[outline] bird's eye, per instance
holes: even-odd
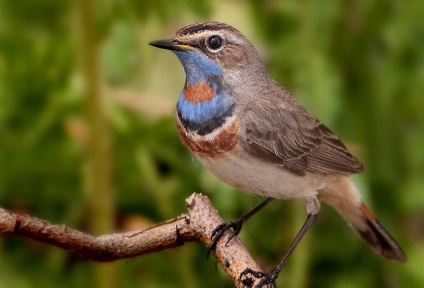
[[[216,35],[211,37],[207,40],[207,44],[210,49],[215,50],[219,49],[221,47],[223,42],[221,37]]]

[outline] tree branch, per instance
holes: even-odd
[[[122,233],[109,234],[97,237],[69,228],[64,225],[52,224],[46,221],[28,215],[16,213],[0,208],[0,235],[11,237],[22,236],[62,248],[87,259],[103,262],[138,256],[180,246],[187,242],[202,242],[207,247],[211,242],[210,236],[214,228],[218,226],[223,221],[207,197],[201,194],[194,193],[186,201],[188,213],[142,230]],[[239,276],[245,269],[250,268],[257,271],[261,271],[260,267],[254,261],[239,239],[235,237],[225,246],[230,232],[226,231],[223,236],[218,242],[216,248],[213,253],[219,264],[235,283],[237,287],[251,287],[257,284],[257,279],[244,279],[239,282]]]

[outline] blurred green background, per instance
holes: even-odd
[[[365,164],[366,172],[355,177],[365,200],[404,248],[409,258],[406,264],[391,263],[377,258],[332,209],[325,205],[317,223],[289,260],[278,280],[280,287],[424,287],[424,0],[297,1],[229,1],[183,0],[166,1],[118,0],[77,1],[65,0],[0,0],[0,206],[98,235],[111,232],[136,229],[171,218],[185,212],[184,199],[194,191],[206,193],[225,219],[236,219],[259,203],[261,199],[240,192],[220,182],[202,167],[179,142],[173,119],[175,104],[184,83],[183,69],[174,54],[147,46],[148,41],[171,37],[178,28],[197,21],[212,20],[226,22],[236,27],[251,39],[264,59],[271,75],[338,135]],[[8,239],[0,238],[0,287],[234,287],[213,259],[205,260],[206,250],[202,244],[191,243],[179,248],[108,264],[96,264],[76,257],[57,248],[20,238]],[[248,223],[240,235],[256,260],[267,270],[275,265],[307,216],[302,201],[276,201]]]

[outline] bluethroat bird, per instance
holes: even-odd
[[[320,210],[320,199],[334,207],[360,235],[375,253],[384,258],[404,262],[407,256],[370,210],[361,200],[360,194],[348,175],[363,172],[363,166],[347,149],[345,145],[331,131],[304,108],[286,91],[270,78],[260,57],[251,42],[236,29],[224,23],[212,22],[203,22],[180,28],[172,39],[154,41],[148,44],[156,47],[173,51],[182,63],[186,76],[186,81],[177,103],[176,122],[181,140],[203,165],[224,182],[243,191],[267,197],[260,205],[236,222],[226,222],[216,228],[212,236],[212,247],[226,229],[233,228],[233,236],[239,232],[244,222],[274,199],[302,198],[305,202],[308,215],[305,223],[278,265],[268,273],[261,273],[248,269],[239,276],[260,278],[258,287],[274,287],[276,279],[288,257],[315,221]]]

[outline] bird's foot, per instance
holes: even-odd
[[[214,250],[218,241],[222,236],[226,230],[231,229],[232,229],[232,231],[227,240],[225,244],[226,247],[230,241],[236,236],[240,233],[244,221],[240,220],[235,222],[232,221],[224,222],[217,226],[213,231],[211,236],[212,240],[212,241],[208,248],[207,254],[207,258],[208,258],[212,250]]]
[[[261,272],[256,271],[249,268],[245,269],[240,275],[238,280],[247,288],[260,288],[264,287],[269,288],[276,288],[276,280],[281,270],[278,266],[274,268],[274,269],[267,273]],[[259,283],[255,286],[252,286],[255,280],[251,277],[257,278],[255,279],[260,279]]]

